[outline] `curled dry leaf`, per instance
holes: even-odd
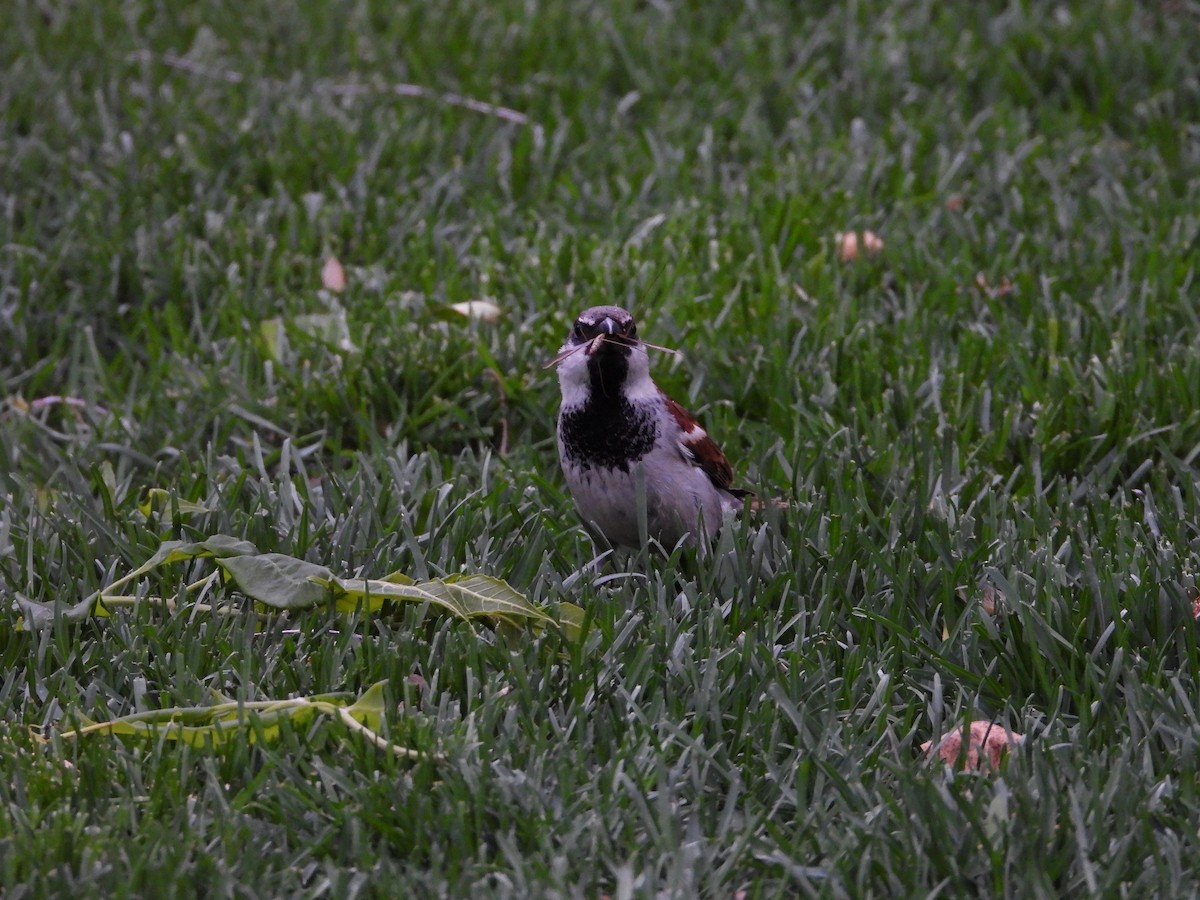
[[[450,309],[467,318],[491,324],[497,322],[502,314],[501,308],[495,303],[489,300],[472,300],[449,305]]]
[[[987,615],[992,616],[996,615],[997,609],[1004,598],[1003,592],[990,582],[985,582],[982,587],[982,592],[981,605],[983,610]]]
[[[323,287],[332,292],[339,293],[345,290],[346,284],[346,276],[343,266],[336,257],[330,256],[325,262],[322,268],[321,277]]]
[[[965,738],[967,744],[964,768],[971,770],[982,769],[997,770],[1001,758],[1008,749],[1023,742],[1025,737],[997,723],[976,720],[966,727],[954,731],[934,741],[927,741],[921,745],[921,750],[929,756],[938,755],[950,766],[959,766]]]
[[[868,256],[873,256],[881,252],[884,246],[883,240],[876,234],[868,230],[863,232],[861,236],[853,231],[838,233],[835,237],[838,258],[845,263],[857,259],[860,253],[864,253]]]

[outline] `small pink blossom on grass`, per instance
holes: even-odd
[[[875,256],[883,250],[884,242],[878,235],[870,231],[864,231],[860,238],[859,234],[853,231],[839,233],[835,235],[834,241],[838,257],[842,262],[849,262],[858,258],[861,252],[869,256]]]
[[[920,748],[929,756],[938,755],[949,765],[959,767],[965,737],[967,742],[965,768],[970,770],[998,768],[1001,758],[1008,749],[1023,742],[1024,736],[1012,731],[997,723],[982,721],[976,721],[969,724],[969,739],[967,728],[958,729],[936,740],[923,743]]]
[[[330,291],[337,293],[343,292],[346,287],[346,275],[343,266],[336,257],[330,256],[325,262],[322,268],[321,277],[323,287]]]

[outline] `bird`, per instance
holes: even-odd
[[[557,440],[561,467],[572,498],[583,519],[612,545],[636,548],[649,536],[669,550],[683,541],[696,545],[701,532],[710,538],[716,534],[727,511],[740,511],[753,492],[733,487],[733,469],[725,455],[692,414],[666,394],[651,378],[647,348],[666,349],[640,340],[633,314],[618,306],[604,305],[585,309],[575,321],[562,348],[545,366],[556,367],[561,393]],[[639,525],[641,497],[645,499],[645,530]]]

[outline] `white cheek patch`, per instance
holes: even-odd
[[[558,375],[562,397],[562,408],[567,409],[581,406],[588,400],[589,388],[589,377],[586,355],[581,352],[572,355],[563,360],[558,366]]]
[[[584,405],[589,398],[590,386],[590,374],[588,368],[589,355],[585,349],[563,358],[557,367],[562,397],[562,409],[569,409]],[[630,403],[659,400],[659,390],[649,375],[649,364],[646,352],[640,348],[635,348],[628,358],[628,370],[625,378],[623,394]]]
[[[648,357],[644,349],[635,348],[628,358],[628,371],[625,384],[625,396],[632,403],[643,401],[657,401],[659,397],[659,390],[650,376]]]

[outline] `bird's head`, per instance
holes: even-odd
[[[585,310],[577,317],[565,342],[548,366],[557,366],[565,400],[595,388],[607,396],[615,396],[617,391],[643,393],[653,389],[645,348],[637,333],[636,323],[631,313],[618,306],[597,306]]]

